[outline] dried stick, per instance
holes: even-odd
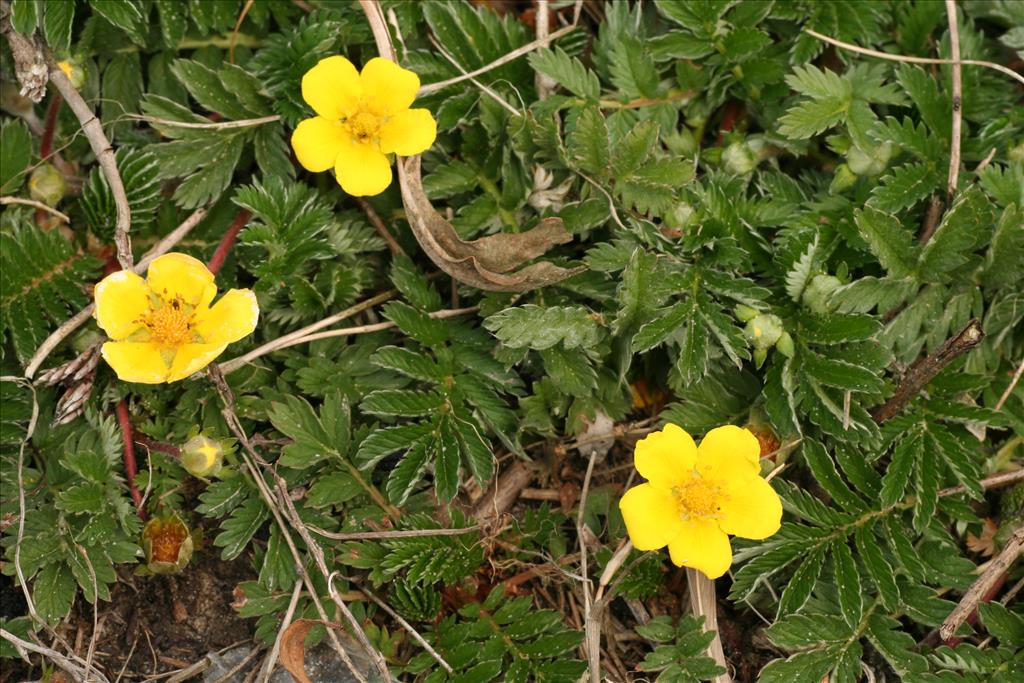
[[[118,261],[122,269],[127,270],[132,269],[134,264],[129,234],[131,222],[130,208],[124,186],[116,164],[116,157],[109,141],[104,132],[100,121],[61,69],[48,58],[49,78],[63,97],[78,119],[85,135],[95,155],[110,189],[116,207],[115,240]]]
[[[48,658],[59,667],[71,675],[73,680],[81,680],[88,683],[90,679],[86,674],[91,673],[71,659],[52,649],[24,640],[0,627],[0,637],[12,644],[19,653],[32,652],[39,654]],[[97,669],[92,680],[102,683],[108,683],[108,679]]]
[[[992,587],[996,582],[1002,579],[1009,568],[1021,554],[1024,549],[1024,526],[1018,528],[1001,552],[991,561],[989,565],[964,595],[960,602],[943,623],[939,630],[940,637],[947,641],[974,611],[983,597]]]
[[[366,214],[370,222],[382,238],[387,244],[393,255],[407,256],[405,252],[387,228],[380,216],[370,204],[360,197],[355,197],[356,201]]]
[[[241,119],[232,121],[203,123],[195,122],[185,122],[134,114],[127,114],[124,118],[164,126],[189,129],[196,129],[225,130],[252,127],[280,121],[281,117],[277,115],[248,119]]]
[[[453,673],[453,669],[447,662],[418,632],[411,624],[367,588],[359,585],[358,590],[398,622],[420,646],[438,662],[449,674]],[[328,591],[333,596],[336,591],[333,586],[333,580],[340,572],[333,572],[328,579]]]
[[[346,328],[342,328],[298,336],[293,333],[277,339],[243,356],[228,361],[221,365],[222,371],[227,374],[237,369],[253,358],[274,351],[310,342],[333,337],[346,336],[376,332],[393,328],[397,326],[393,321],[377,323]],[[444,319],[477,312],[479,307],[469,307],[460,309],[452,309],[430,312],[429,317],[437,319]],[[321,321],[308,327],[320,326],[325,321]]]
[[[479,525],[455,529],[425,529],[378,531],[343,533],[330,532],[306,523],[307,528],[315,534],[334,540],[346,541],[363,540],[373,540],[420,537],[456,536],[479,530]]]
[[[25,377],[31,379],[42,363],[57,346],[90,318],[96,305],[89,304],[47,337],[34,354],[25,370]],[[185,237],[206,215],[207,209],[201,208],[195,211],[180,225],[154,246],[139,263],[134,266],[134,272],[141,274],[154,259],[166,253]]]
[[[534,472],[527,464],[517,459],[513,464],[494,480],[491,486],[478,502],[470,514],[473,518],[477,519],[481,526],[486,526],[501,517],[516,501],[520,492],[533,480]]]
[[[572,24],[524,45],[495,60],[484,66],[469,72],[464,71],[462,75],[445,80],[421,86],[418,92],[418,96],[426,95],[443,89],[447,87],[476,77],[506,64],[541,47],[546,47],[550,42],[559,38],[575,29],[576,25]],[[540,10],[538,10],[538,35],[540,32],[539,27],[540,23],[539,18]]]
[[[262,683],[267,683],[272,675],[280,650],[281,644],[284,634],[290,625],[292,621],[303,586],[302,581],[296,581],[290,600],[279,630],[269,654],[262,665],[258,679]],[[304,571],[300,564],[297,569],[300,573]]]
[[[961,151],[962,115],[962,66],[960,62],[960,43],[958,27],[956,0],[945,0],[945,4],[950,34],[951,56],[953,61],[952,68],[952,112],[951,155],[948,175],[947,190],[947,201],[951,202],[956,190],[959,173]]]
[[[992,475],[983,479],[979,482],[982,490],[988,490],[1005,486],[1024,480],[1024,468],[1011,471]],[[966,492],[966,487],[962,485],[941,489],[938,493],[939,498]]]
[[[216,275],[219,271],[235,243],[238,235],[252,217],[252,213],[246,209],[242,209],[225,232],[216,250],[208,263],[208,269]]]
[[[844,49],[861,54],[887,60],[906,63],[942,65],[951,64],[969,65],[985,67],[999,71],[1024,84],[1024,77],[1004,66],[991,62],[979,60],[959,60],[916,57],[904,55],[896,55],[865,48],[830,37],[807,28],[803,28],[805,33],[825,42]]]
[[[1016,386],[1024,372],[1024,360],[1022,360],[1015,372],[1010,383],[999,399],[993,410],[1000,411]]]
[[[247,436],[234,409],[234,396],[215,362],[208,368],[207,373],[221,398],[224,405],[222,413],[229,428],[245,449],[241,453],[243,464],[256,485],[264,501],[267,505],[297,566],[303,567],[302,558],[289,531],[289,527],[281,515],[279,504],[256,465],[254,460],[259,458]],[[337,653],[359,683],[368,683],[367,679],[353,663],[347,651],[338,638],[333,629],[328,629],[328,634]],[[302,571],[302,579],[321,619],[326,622],[330,621],[308,572]]]
[[[728,665],[725,657],[717,622],[717,606],[715,582],[699,570],[687,567],[686,573],[689,589],[689,601],[691,610],[694,616],[704,616],[704,630],[709,631],[714,631],[715,635],[708,649],[708,654],[726,672],[714,678],[715,683],[731,683],[732,679],[728,672]]]
[[[263,499],[281,530],[286,543],[297,565],[302,567],[302,558],[279,508],[282,505],[288,514],[289,521],[302,538],[316,565],[327,580],[330,576],[323,551],[310,535],[288,495],[287,483],[277,472],[269,471],[280,491],[283,489],[282,501],[275,498],[255,463],[262,460],[256,452],[234,408],[234,395],[216,364],[212,364],[207,372],[224,404],[223,415],[228,427],[243,446],[242,459],[256,484]],[[336,595],[331,597],[353,629],[356,638],[373,660],[375,665],[387,681],[389,676],[385,659],[370,642],[346,604]],[[332,640],[341,659],[360,683],[367,683],[367,679],[355,667],[337,636],[333,634]],[[302,571],[302,579],[322,619],[329,622],[328,617],[307,572]],[[333,630],[329,629],[327,633],[332,634]]]
[[[10,196],[2,196],[0,199],[0,205],[24,205],[33,207],[49,213],[55,216],[66,223],[70,223],[70,217],[62,212],[39,201]]]
[[[583,578],[582,586],[584,598],[584,622],[588,627],[586,631],[585,647],[591,681],[601,681],[600,648],[601,626],[601,616],[593,617],[592,611],[593,607],[588,569],[588,556],[585,523],[584,525],[585,508],[598,449],[592,448],[590,454],[578,505],[576,527],[580,551],[580,571]]]
[[[257,358],[289,345],[291,341],[303,337],[348,318],[379,304],[387,301],[396,295],[396,290],[388,290],[354,305],[338,313],[266,343],[243,355],[219,364],[220,369],[224,374],[228,374],[245,364]]]
[[[871,413],[876,423],[882,423],[900,413],[911,400],[943,369],[953,360],[977,346],[985,338],[980,322],[973,318],[959,334],[943,343],[936,351],[913,364],[891,398]]]

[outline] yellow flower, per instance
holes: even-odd
[[[95,288],[96,316],[99,325],[111,339],[101,347],[103,357],[122,381],[152,384],[178,381],[202,369],[223,352],[227,345],[248,335],[255,329],[259,313],[256,297],[250,290],[233,289],[224,294],[216,304],[210,305],[217,293],[214,276],[199,259],[180,253],[169,253],[154,260],[150,265],[145,279],[130,271],[118,271],[104,278]]]
[[[728,534],[759,540],[773,535],[780,527],[782,511],[781,501],[768,482],[760,477],[760,443],[750,431],[729,425],[711,430],[697,447],[689,434],[676,425],[668,424],[663,430],[651,434],[637,443],[634,456],[636,469],[648,481],[628,490],[619,503],[631,541],[638,550],[657,550],[667,545],[673,564],[698,569],[712,579],[722,576],[733,562]]]
[[[376,57],[365,64],[360,74],[345,57],[334,56],[323,59],[303,76],[302,83],[303,98],[319,116],[300,121],[292,136],[292,144],[299,162],[307,170],[319,172],[334,168],[336,179],[346,193],[355,196],[371,196],[382,192],[391,184],[392,174],[388,154],[411,156],[423,152],[433,144],[436,136],[436,124],[428,109],[410,109],[420,85],[418,76],[387,59]]]

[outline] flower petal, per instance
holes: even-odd
[[[109,275],[99,282],[94,289],[94,296],[96,304],[95,315],[98,324],[112,340],[121,340],[131,335],[141,325],[140,320],[149,311],[150,305],[149,296],[150,290],[143,278],[131,271],[122,270]]]
[[[391,184],[392,172],[388,159],[375,144],[351,141],[341,147],[335,165],[336,179],[346,193],[353,196],[373,196],[381,193]]]
[[[158,346],[147,342],[106,342],[101,349],[101,354],[122,381],[149,384],[156,384],[166,381],[168,369]]]
[[[179,297],[187,304],[196,307],[206,307],[216,294],[214,276],[202,262],[191,256],[181,253],[169,253],[155,259],[148,268],[147,279],[151,291],[167,301]]]
[[[691,521],[683,524],[683,528],[668,545],[671,559],[676,566],[684,566],[699,570],[711,579],[716,579],[727,572],[732,562],[731,546],[727,535],[713,521]]]
[[[726,484],[725,495],[719,509],[722,516],[718,521],[722,530],[740,537],[757,540],[762,540],[776,533],[781,526],[782,506],[780,497],[766,480],[759,477],[751,477],[736,481],[731,481]]]
[[[291,143],[300,164],[309,171],[318,172],[325,171],[333,167],[340,147],[347,142],[349,138],[345,130],[337,123],[321,117],[316,117],[300,121],[291,136]]]
[[[697,469],[703,477],[720,481],[731,479],[740,479],[760,473],[760,446],[756,437],[748,430],[732,425],[714,428],[703,438],[697,452]]]
[[[323,59],[303,76],[301,86],[303,98],[319,116],[334,121],[347,117],[356,109],[363,92],[359,74],[352,63],[346,58],[339,56],[332,56]]]
[[[363,100],[368,109],[376,115],[383,117],[393,116],[409,108],[415,99],[420,86],[420,80],[416,73],[402,68],[388,59],[376,57],[365,63],[360,76],[364,96]]]
[[[167,377],[166,382],[174,382],[185,378],[204,368],[225,350],[227,344],[184,344],[178,348]]]
[[[428,109],[408,109],[400,112],[392,116],[388,122],[382,127],[380,134],[380,149],[386,153],[395,153],[402,156],[410,156],[418,154],[426,150],[432,146],[436,138],[437,131],[436,122]]]
[[[630,539],[638,550],[654,550],[664,547],[682,530],[683,523],[679,515],[677,502],[669,491],[644,483],[629,489],[620,500],[619,505]]]
[[[661,430],[650,434],[636,444],[634,455],[636,468],[643,477],[658,487],[671,488],[690,476],[697,460],[697,447],[689,434],[677,425],[668,424]]]
[[[259,315],[259,307],[254,293],[247,289],[232,289],[226,293],[210,308],[198,313],[194,329],[206,344],[227,344],[238,340],[252,333],[256,326]]]

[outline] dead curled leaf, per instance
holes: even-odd
[[[297,683],[312,683],[305,671],[305,639],[312,627],[321,622],[313,620],[299,619],[290,624],[284,632],[281,639],[280,652],[279,658],[281,663]]]
[[[536,227],[521,233],[499,233],[468,242],[461,239],[452,225],[439,214],[431,204],[422,187],[420,156],[399,160],[399,177],[403,200],[410,225],[418,241],[430,259],[441,269],[462,283],[488,291],[522,292],[558,282],[583,271],[584,267],[564,268],[545,261],[514,270],[527,261],[542,255],[555,245],[570,242],[572,238],[559,218],[544,218]]]

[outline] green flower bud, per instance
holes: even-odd
[[[757,368],[760,368],[764,363],[767,357],[768,349],[764,348],[756,348],[753,354],[753,358],[755,362]]]
[[[847,164],[851,172],[859,176],[875,176],[885,171],[892,154],[892,143],[883,143],[874,148],[871,152],[867,152],[856,146],[852,146],[847,153]]]
[[[746,175],[750,173],[757,167],[759,160],[758,156],[751,146],[744,142],[734,142],[725,149],[722,154],[722,163],[725,168],[732,173],[738,175]]]
[[[223,466],[224,448],[220,442],[200,434],[189,439],[181,449],[181,464],[192,475],[199,478],[215,477],[221,470]]]
[[[695,209],[689,204],[685,202],[680,202],[664,217],[664,221],[667,226],[673,228],[684,228],[695,220],[696,213]]]
[[[58,68],[62,71],[76,89],[80,89],[85,84],[86,78],[86,73],[82,65],[75,60],[71,59],[66,59],[57,63]]]
[[[836,194],[845,190],[857,182],[857,176],[852,172],[847,164],[841,164],[836,168],[834,176],[829,188],[831,193]]]
[[[744,334],[748,342],[756,349],[767,349],[775,345],[784,332],[782,320],[774,314],[761,313],[749,320],[744,330]]]
[[[735,307],[735,314],[738,320],[742,322],[746,322],[759,315],[759,311],[749,306],[742,304],[740,304]]]
[[[177,515],[153,518],[145,526],[142,533],[142,544],[146,561],[146,570],[154,574],[162,574],[177,573],[184,569],[190,561],[194,548],[192,536],[188,528]]]
[[[834,276],[826,274],[820,274],[813,277],[802,294],[802,302],[812,311],[820,315],[826,315],[832,312],[835,307],[829,301],[830,294],[843,284],[839,279]]]
[[[28,182],[29,193],[32,198],[49,206],[56,206],[65,195],[66,187],[66,182],[63,176],[52,164],[44,163],[36,168],[32,173]]]
[[[776,350],[786,357],[788,358],[792,358],[794,354],[794,343],[791,336],[788,332],[784,332],[779,339],[775,346]]]

